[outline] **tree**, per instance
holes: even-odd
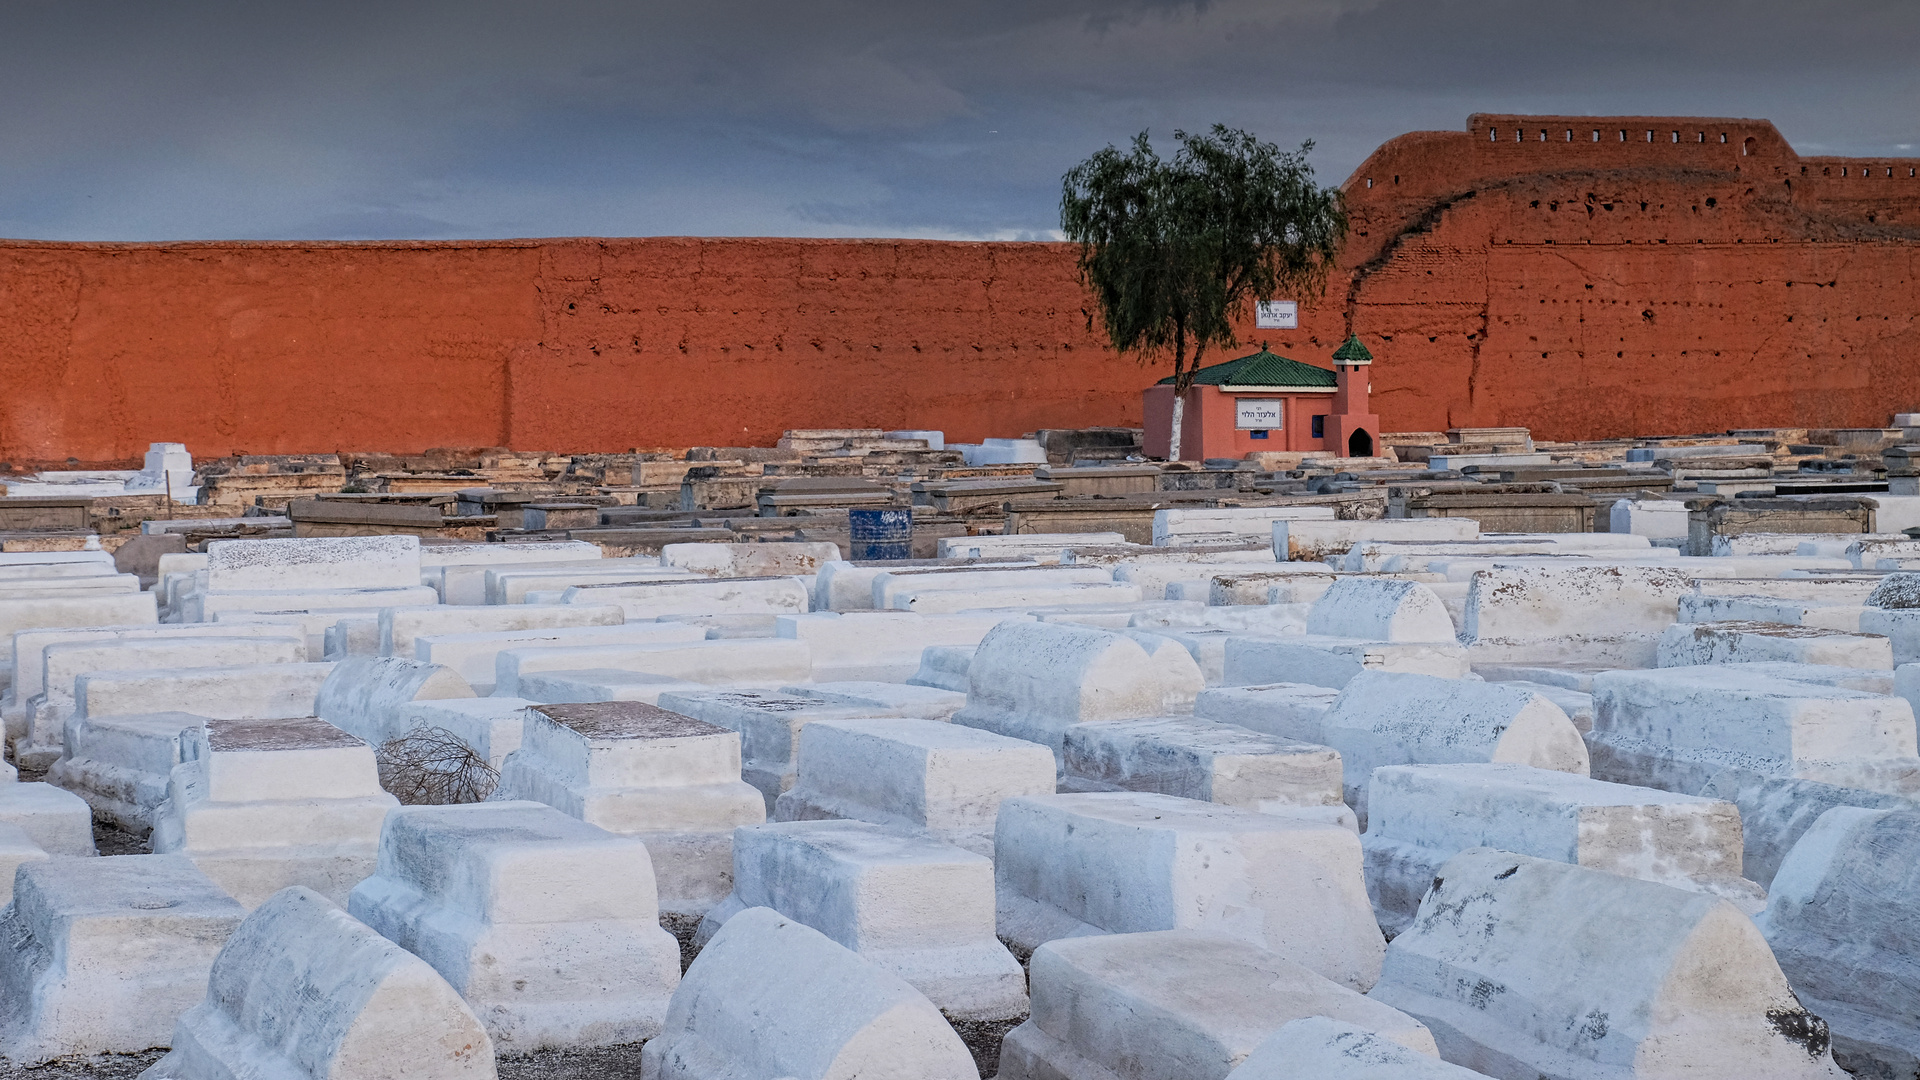
[[[1289,154],[1244,132],[1216,124],[1208,134],[1174,133],[1180,147],[1171,160],[1162,159],[1142,131],[1126,154],[1109,145],[1069,171],[1064,177],[1060,219],[1067,239],[1080,245],[1078,267],[1113,347],[1143,360],[1171,347],[1175,369],[1170,458],[1180,457],[1184,400],[1208,346],[1236,346],[1233,322],[1249,302],[1268,301],[1283,290],[1310,302],[1323,288],[1348,224],[1339,190],[1317,187],[1308,161],[1311,140]]]

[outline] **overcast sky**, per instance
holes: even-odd
[[[0,0],[0,236],[71,240],[458,238],[584,235],[773,235],[1049,238],[1057,226],[1058,177],[1082,156],[1145,128],[1162,137],[1222,121],[1288,147],[1310,137],[1322,182],[1339,183],[1379,142],[1410,129],[1461,129],[1470,111],[1689,114],[1772,118],[1801,153],[1917,154],[1920,126],[1920,0],[1005,0],[657,0],[323,0],[301,4],[258,0]]]

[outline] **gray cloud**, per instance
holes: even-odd
[[[697,234],[1043,237],[1055,226],[1058,176],[1088,152],[1147,127],[1162,136],[1221,120],[1286,145],[1313,137],[1322,180],[1337,183],[1378,143],[1406,130],[1459,127],[1472,110],[1768,116],[1806,153],[1897,153],[1919,143],[1920,7],[1909,0],[1618,0],[1603,4],[1565,0],[995,0],[908,4],[884,0],[664,2],[427,0],[290,5],[204,1],[15,0],[0,11],[0,235],[56,239],[314,238]]]

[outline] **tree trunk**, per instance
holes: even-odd
[[[1176,462],[1182,459],[1182,434],[1184,403],[1184,394],[1176,387],[1172,408],[1171,419],[1169,451],[1169,462]]]

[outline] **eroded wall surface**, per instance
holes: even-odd
[[[1114,355],[1092,330],[1066,244],[659,238],[340,244],[0,244],[0,458],[18,463],[135,459],[152,440],[184,441],[196,455],[477,446],[608,451],[639,447],[768,444],[789,427],[943,428],[957,442],[1042,427],[1141,423],[1141,388],[1169,370]],[[1385,143],[1344,185],[1355,223],[1342,267],[1293,332],[1244,328],[1241,341],[1321,365],[1351,329],[1375,352],[1374,402],[1387,431],[1525,424],[1543,438],[1582,438],[1772,426],[1884,426],[1892,412],[1920,409],[1920,182],[1913,159],[1799,158],[1766,120],[1473,116],[1463,132],[1416,132]]]

